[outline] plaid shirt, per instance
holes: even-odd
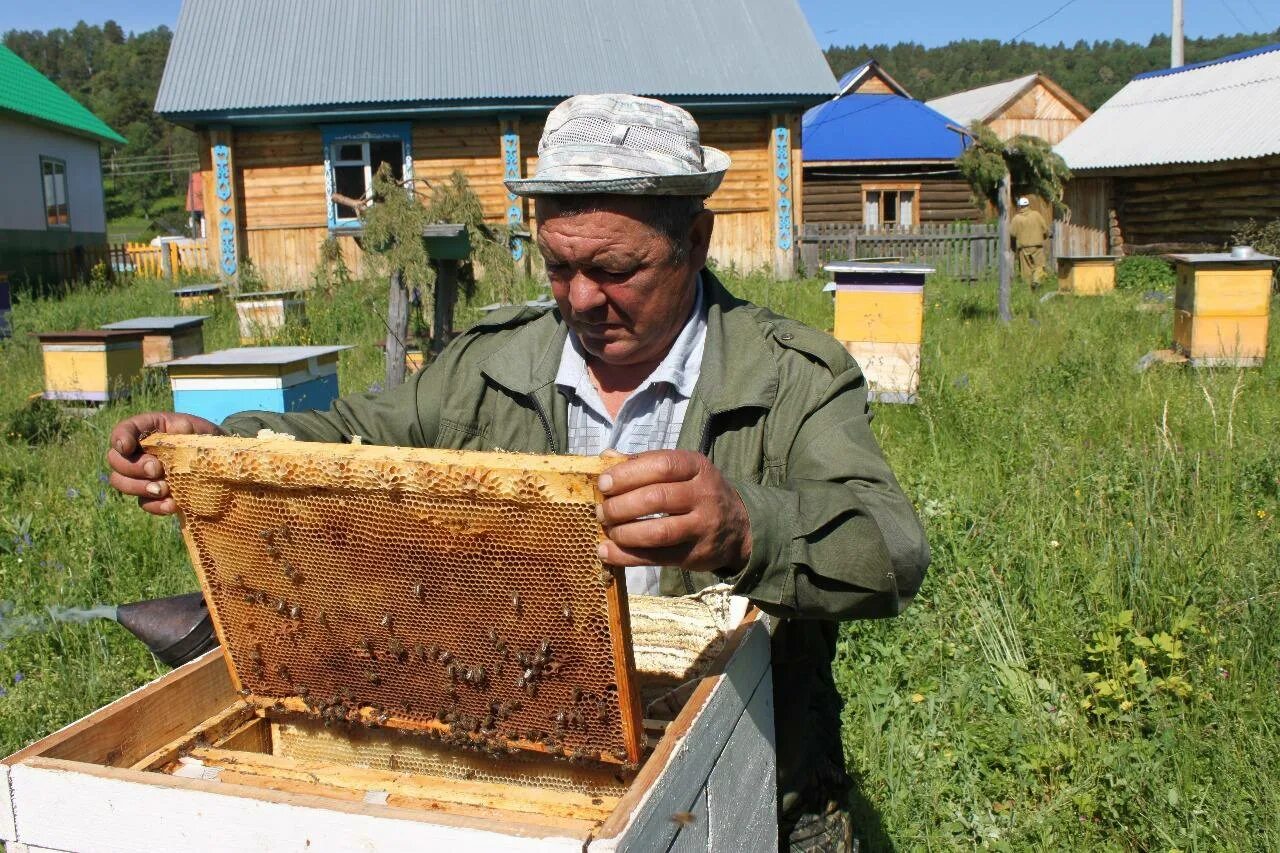
[[[598,455],[608,448],[626,454],[676,448],[686,412],[700,373],[707,327],[700,280],[693,311],[663,360],[623,403],[616,419],[611,418],[589,373],[580,343],[571,330],[567,336],[555,382],[567,401],[568,453],[576,455]],[[659,595],[660,568],[650,567],[627,568],[627,587],[630,594]]]

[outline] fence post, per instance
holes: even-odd
[[[170,252],[171,244],[162,242],[159,253],[160,269],[162,277],[169,279],[174,278],[174,273],[172,259]]]

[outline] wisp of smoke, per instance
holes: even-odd
[[[57,605],[49,606],[44,613],[13,613],[13,602],[0,602],[0,641],[49,630],[56,624],[63,623],[81,624],[96,619],[116,620],[117,608],[113,605],[98,605],[88,608],[65,607]]]

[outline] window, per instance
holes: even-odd
[[[909,228],[919,223],[918,212],[919,184],[879,184],[863,186],[863,222],[865,228]]]
[[[337,198],[365,201],[373,199],[374,176],[382,165],[387,164],[396,180],[402,182],[412,175],[405,170],[411,168],[408,125],[381,125],[377,126],[350,126],[326,129],[324,133],[325,145],[325,158],[329,191],[328,205],[330,228],[353,224],[358,220],[359,211]]]
[[[51,228],[70,228],[66,166],[65,161],[52,158],[40,157],[40,165],[42,178],[46,225]]]

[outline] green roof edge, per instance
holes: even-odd
[[[111,143],[127,144],[127,140],[97,116],[6,46],[0,43],[0,112],[13,114],[80,135]]]

